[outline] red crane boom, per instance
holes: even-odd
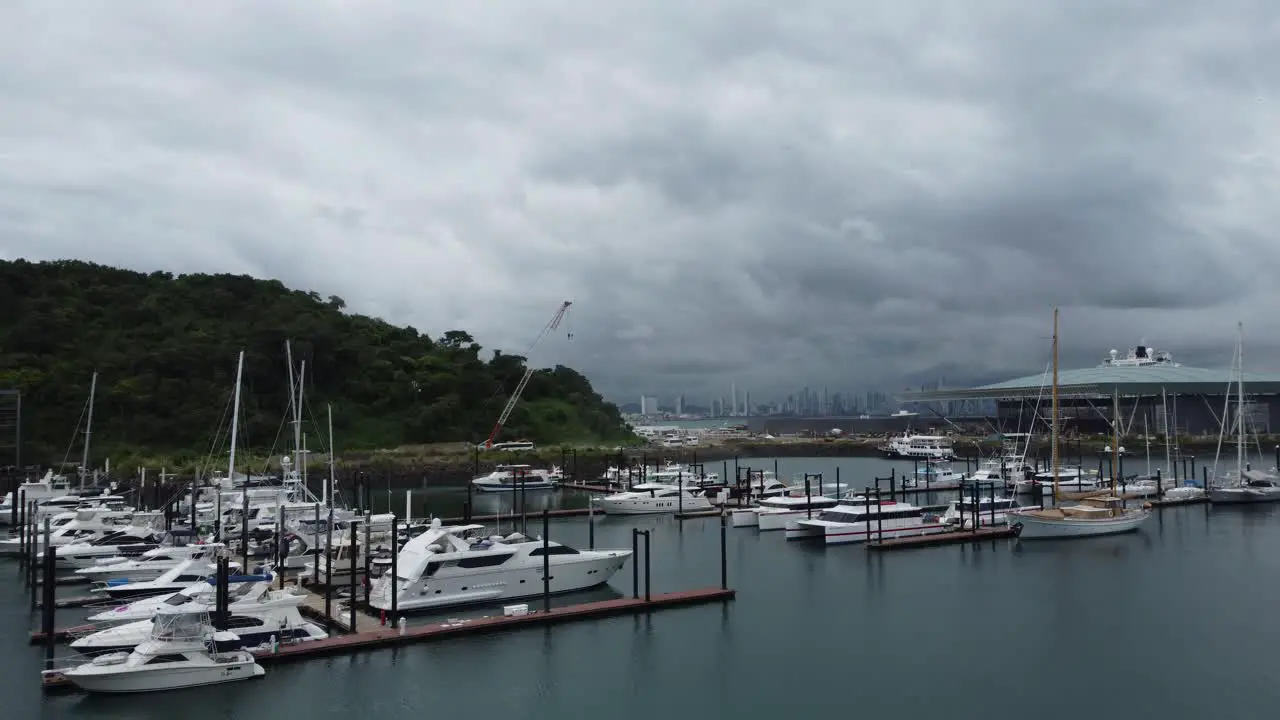
[[[517,403],[535,370],[531,365],[527,365],[525,372],[513,393],[504,408],[484,445],[485,448],[491,448],[496,439]],[[545,337],[558,327],[570,308],[572,301],[564,301],[554,315],[531,344],[525,354],[527,364],[530,353],[540,344]]]

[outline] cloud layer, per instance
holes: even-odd
[[[1083,365],[1144,338],[1197,365],[1229,364],[1236,320],[1244,320],[1251,369],[1277,368],[1280,288],[1280,128],[1272,68],[1280,57],[1280,6],[1265,2],[964,3],[764,2],[759,0],[433,3],[381,0],[263,0],[194,4],[136,0],[128,3],[13,3],[0,12],[0,256],[39,259],[73,257],[143,269],[250,273],[345,298],[351,308],[434,333],[465,327],[487,346],[523,350],[563,299],[573,299],[572,342],[553,338],[533,358],[581,367],[605,392],[626,401],[638,393],[726,394],[730,381],[760,397],[804,385],[892,389],[931,378],[990,379],[1039,371],[1047,357],[1051,307],[1063,306],[1063,362]]]

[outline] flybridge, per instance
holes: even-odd
[[[1130,367],[1153,366],[1179,367],[1181,363],[1175,363],[1170,352],[1155,349],[1145,345],[1137,345],[1129,350],[1125,358],[1120,358],[1117,350],[1113,349],[1109,352],[1108,357],[1104,358],[1099,367]]]

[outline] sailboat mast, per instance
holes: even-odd
[[[89,467],[90,447],[93,415],[96,392],[96,384],[98,373],[95,371],[92,376],[85,432],[85,436],[83,449],[80,480],[80,488],[83,489],[85,480],[90,471]]]
[[[244,354],[243,350],[239,351],[233,405],[233,412],[230,439],[230,445],[228,479],[228,483],[234,483],[234,476],[238,431],[238,424],[241,396],[241,386]],[[242,509],[247,513],[247,505]]]
[[[1243,379],[1243,335],[1242,322],[1238,322],[1238,333],[1237,356],[1238,360],[1237,391],[1237,473],[1243,473],[1245,467],[1244,458],[1244,408]]]
[[[304,444],[305,440],[301,432],[303,399],[306,365],[307,361],[303,360],[300,365],[294,405],[295,417],[294,425],[295,433],[295,443],[296,461],[295,465],[299,480],[305,489],[307,480],[306,463],[307,451]]]
[[[1120,451],[1120,407],[1118,389],[1118,385],[1113,388],[1113,451],[1111,479],[1111,488],[1114,493],[1117,483],[1117,477],[1120,471],[1119,455]]]
[[[1055,306],[1053,319],[1052,356],[1052,390],[1051,413],[1051,459],[1053,471],[1054,493],[1055,503],[1058,499],[1059,493],[1059,400],[1058,377],[1058,320],[1059,310]]]
[[[333,431],[332,414],[332,407],[329,403],[327,406],[328,420],[329,448],[329,474],[327,482],[324,488],[322,500],[328,508],[332,508],[332,488],[335,484],[335,461]]]
[[[298,459],[297,450],[300,445],[299,437],[298,408],[298,398],[297,391],[298,385],[295,380],[294,368],[291,350],[291,341],[286,340],[286,355],[289,391],[289,403],[290,421],[294,429],[294,470],[300,472],[297,463]]]
[[[1165,446],[1166,463],[1165,472],[1172,476],[1172,472],[1173,468],[1172,463],[1169,415],[1169,410],[1166,389],[1162,386],[1162,408],[1163,434]]]

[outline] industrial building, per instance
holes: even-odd
[[[1058,385],[1060,429],[1067,434],[1110,434],[1117,395],[1121,433],[1131,435],[1162,435],[1168,430],[1179,435],[1218,435],[1224,413],[1233,418],[1237,408],[1236,382],[1240,374],[1230,369],[1209,369],[1190,367],[1175,362],[1170,353],[1139,345],[1123,356],[1114,350],[1096,367],[1058,371]],[[901,399],[906,402],[927,403],[951,400],[995,400],[998,415],[991,420],[1001,432],[1047,432],[1050,418],[1052,375],[1048,372],[969,389],[944,389],[906,394]],[[1243,373],[1246,427],[1254,432],[1268,434],[1280,425],[1280,375]]]

